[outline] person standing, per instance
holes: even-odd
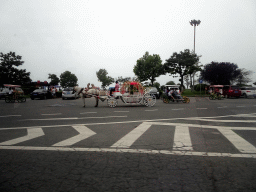
[[[115,90],[115,92],[119,92],[119,91],[120,85],[119,87],[118,81],[116,81]]]
[[[52,94],[52,97],[55,98],[56,90],[55,92],[55,88],[54,86],[51,90]]]

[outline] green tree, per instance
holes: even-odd
[[[60,79],[56,76],[58,75],[52,74],[48,74],[48,79],[51,79],[50,85],[58,85],[60,81]]]
[[[173,81],[169,81],[165,84],[168,85],[175,85],[175,82]]]
[[[102,85],[101,85],[103,89],[106,89],[106,86],[108,86],[114,82],[114,78],[113,78],[109,76],[107,76],[108,72],[107,73],[106,69],[101,69],[97,72],[96,73],[98,80],[98,81],[102,82]]]
[[[201,72],[201,79],[202,79],[208,82],[213,85],[227,85],[231,84],[231,82],[237,79],[237,78],[241,73],[241,72],[236,64],[227,62],[211,62],[210,64],[206,64]]]
[[[17,67],[21,66],[24,62],[25,61],[21,61],[22,57],[18,55],[15,54],[15,52],[11,52],[6,54],[3,54],[1,51],[0,56],[0,86],[3,86],[3,84],[17,84],[21,85],[32,82],[31,81],[30,76],[30,72],[26,72],[26,69],[18,69]]]
[[[78,79],[74,73],[73,75],[70,71],[67,71],[63,72],[60,76],[60,85],[63,87],[73,87],[79,85],[77,84],[78,80]]]
[[[150,80],[152,86],[156,78],[157,77],[158,77],[163,74],[164,74],[164,70],[160,56],[156,54],[150,55],[149,56],[149,52],[146,52],[144,56],[143,54],[143,57],[137,60],[137,64],[134,67],[133,71],[138,78],[141,82],[148,80]]]
[[[181,87],[184,87],[183,79],[185,75],[194,73],[197,69],[198,72],[200,69],[199,67],[196,67],[196,64],[199,60],[199,56],[196,54],[192,52],[191,53],[189,49],[185,49],[184,52],[180,51],[180,53],[174,52],[172,56],[168,59],[167,59],[165,64],[164,65],[165,72],[169,73],[174,77],[178,77],[177,75],[177,73],[180,77],[179,81],[181,82]]]

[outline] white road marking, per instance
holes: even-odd
[[[223,106],[221,107],[216,107],[219,108],[227,108],[227,106]]]
[[[82,114],[93,114],[98,112],[82,112],[84,113],[79,113]]]
[[[219,116],[207,117],[199,117],[201,118],[195,117],[177,118],[159,119],[154,119],[146,120],[148,119],[141,120],[114,122],[95,123],[74,124],[68,124],[62,125],[64,124],[58,125],[53,125],[39,126],[21,127],[16,127],[0,128],[0,132],[2,130],[21,129],[31,129],[38,128],[57,127],[61,127],[85,125],[85,126],[90,125],[100,125],[119,124],[135,123],[144,122],[149,122],[153,123],[156,122],[160,123],[159,121],[186,120],[190,119],[194,120],[198,120],[199,119],[207,121],[208,118],[220,118],[224,117],[237,116],[242,114],[238,114],[236,115]],[[195,124],[185,124],[191,127],[202,127],[201,125]],[[220,126],[215,126],[203,125],[205,129],[206,128],[217,128]],[[174,126],[177,125],[184,125],[184,124],[178,123],[169,123]],[[254,127],[250,127],[246,128],[245,126],[245,129],[251,128],[254,129]],[[237,127],[239,129],[243,129],[243,127]],[[256,114],[256,113],[251,113],[253,114],[247,114],[249,115]],[[222,126],[224,127],[222,128],[230,128],[228,127]],[[232,128],[237,128],[235,127],[229,127]],[[235,120],[231,120],[231,122],[233,121]],[[123,116],[126,117],[128,116]],[[161,123],[164,124],[166,123]]]
[[[230,117],[238,117],[243,116],[250,117],[252,115],[256,115],[256,113],[251,113],[249,114],[239,114],[233,115],[219,116],[205,117],[190,117],[186,118],[186,119],[190,118],[188,119],[204,119],[211,118],[209,119],[215,118]]]
[[[47,116],[50,115],[48,116],[53,115],[61,115],[63,113],[56,113],[54,114],[40,114],[43,115]]]
[[[189,131],[189,127],[185,125],[184,126],[180,126],[180,125],[175,127],[175,132],[174,139],[173,150],[193,150],[191,140]]]
[[[27,120],[32,121],[41,121],[56,120],[71,120],[86,119],[95,119],[110,118],[117,118],[128,117],[126,116],[107,116],[103,117],[77,117],[61,118],[54,118],[38,119],[31,119],[19,120],[22,121],[29,121]]]
[[[195,108],[197,109],[204,110],[209,108]]]
[[[171,109],[174,110],[184,110],[184,108],[178,108],[176,109]]]
[[[32,139],[45,135],[42,129],[43,128],[36,128],[34,129],[27,129],[27,135],[22,137],[10,140],[0,143],[0,145],[12,145],[22,142]]]
[[[157,111],[159,109],[154,109],[152,110],[144,110],[147,111]]]
[[[194,119],[188,119],[191,120],[195,120],[199,121],[197,120],[201,121],[214,122],[234,122],[249,123],[255,123],[256,121],[256,120],[223,120],[215,119],[217,120],[211,119],[204,119],[200,118],[196,118]]]
[[[58,143],[57,143],[52,146],[69,146],[74,144],[80,141],[92,136],[96,134],[96,133],[85,126],[71,126],[79,132],[79,135],[77,135],[73,137],[67,139]]]
[[[256,153],[256,148],[251,144],[247,141],[238,135],[233,131],[229,129],[218,129],[236,148],[241,152],[244,153]]]
[[[13,117],[18,116],[16,117],[21,116],[23,115],[7,115],[5,116],[0,116],[1,117]]]
[[[128,149],[108,148],[78,148],[58,147],[43,147],[23,146],[0,146],[0,149],[4,149],[9,150],[7,149],[16,150],[23,150],[44,151],[56,151],[77,152],[103,152],[124,153],[134,153],[155,154],[175,155],[184,156],[194,156],[215,157],[221,157],[240,158],[256,158],[256,154],[239,154],[223,153],[207,152],[203,152],[183,151],[176,151],[160,150],[156,150],[136,149]]]
[[[149,124],[145,122],[144,122],[138,126],[138,127],[134,129],[119,140],[110,147],[114,148],[129,148],[142,134],[148,130],[151,125],[152,124]]]

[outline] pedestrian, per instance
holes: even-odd
[[[51,89],[52,95],[52,97],[55,98],[56,91],[54,87]]]

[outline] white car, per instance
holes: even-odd
[[[3,98],[5,98],[9,93],[9,88],[1,88],[0,91],[0,99]]]
[[[77,93],[75,92],[74,91],[73,87],[68,87],[70,88],[64,88],[62,92],[62,97],[63,101],[65,99],[73,98],[71,99],[77,99],[78,97]]]
[[[241,96],[245,97],[243,98],[252,97],[256,97],[256,88],[254,87],[242,87],[241,90]]]

